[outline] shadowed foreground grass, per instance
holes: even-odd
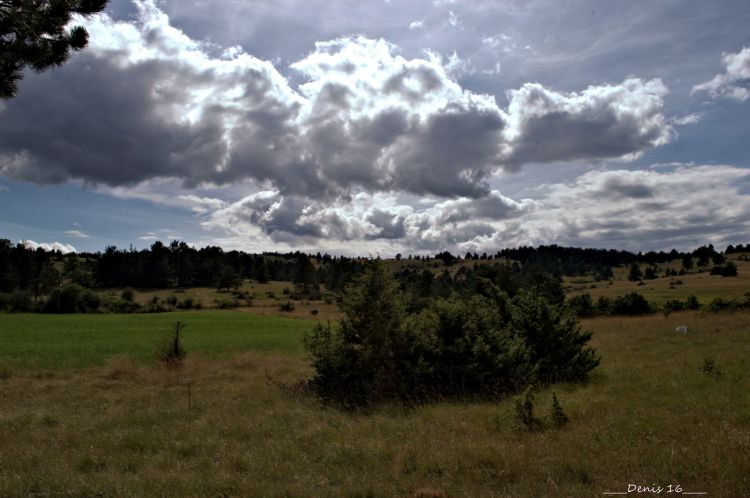
[[[75,369],[8,368],[0,384],[0,496],[267,496],[413,496],[420,490],[430,489],[454,497],[602,496],[604,491],[626,491],[628,485],[680,485],[683,491],[707,492],[709,497],[750,497],[750,314],[714,315],[682,313],[664,317],[596,319],[584,324],[595,333],[593,341],[603,360],[589,384],[553,387],[570,421],[566,427],[529,434],[513,427],[512,401],[471,403],[441,402],[409,410],[385,405],[368,414],[351,414],[323,406],[308,397],[281,389],[267,378],[290,383],[311,372],[301,353],[244,353],[209,357],[193,354],[182,370],[165,370],[121,356],[107,360],[105,364]],[[552,388],[536,393],[537,416],[548,417]],[[713,360],[721,374],[701,372],[706,358]],[[675,334],[673,328],[686,323],[689,334]],[[191,406],[188,410],[186,379],[191,379]]]

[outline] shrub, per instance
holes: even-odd
[[[700,309],[701,306],[696,296],[692,294],[685,299],[685,305],[684,305],[686,310],[692,310],[694,311]]]
[[[597,313],[602,314],[610,314],[612,305],[611,301],[608,297],[604,296],[600,296],[597,300],[596,305],[596,309]]]
[[[593,301],[590,294],[585,293],[570,298],[566,301],[566,305],[570,312],[579,317],[589,317],[594,316],[595,312],[594,302]]]
[[[625,295],[616,297],[612,303],[612,313],[616,315],[642,315],[652,312],[648,302],[641,294],[633,292]]]
[[[119,300],[115,300],[108,303],[107,306],[110,312],[119,313],[133,313],[141,311],[141,306],[135,302]]]
[[[239,300],[233,299],[224,298],[220,299],[215,299],[214,302],[216,307],[220,309],[230,309],[237,308],[240,304]]]
[[[530,351],[530,360],[537,370],[536,374],[539,381],[546,383],[562,381],[578,381],[586,379],[590,371],[598,365],[600,361],[591,347],[586,345],[593,334],[582,332],[577,320],[533,293],[520,293],[511,300],[511,313],[510,326],[513,333],[522,338]]]
[[[534,399],[533,392],[532,393],[533,386],[529,385],[521,396],[516,399],[514,404],[516,425],[519,429],[523,429],[531,431],[537,431],[543,429],[542,421],[533,414],[534,407],[533,403]]]
[[[98,310],[100,303],[100,297],[92,291],[75,284],[71,284],[62,288],[53,290],[48,299],[44,307],[44,312],[58,313],[92,312]]]
[[[192,309],[196,307],[196,303],[192,297],[186,297],[183,301],[177,304],[177,308],[180,309],[184,309],[188,310]]]
[[[121,299],[125,301],[132,302],[134,299],[134,293],[133,289],[128,288],[128,289],[123,290],[121,294]]]
[[[35,306],[31,292],[19,290],[14,290],[13,292],[5,293],[0,293],[0,310],[5,310],[9,311],[22,312],[34,311]]]
[[[552,404],[550,416],[554,426],[559,428],[567,424],[569,420],[567,416],[564,412],[554,392],[553,391],[552,400]]]
[[[720,275],[724,277],[736,277],[738,274],[736,265],[731,261],[726,263],[726,265],[722,266],[715,266],[711,269],[710,274],[713,275]]]
[[[476,295],[467,300],[452,299],[435,301],[430,307],[418,314],[411,316],[405,323],[404,335],[411,344],[412,354],[406,358],[413,373],[405,372],[405,383],[415,382],[409,389],[419,397],[432,395],[453,396],[476,394],[486,397],[495,397],[518,389],[535,379],[536,369],[531,357],[532,352],[523,339],[512,331],[496,303],[486,297]]]
[[[709,312],[733,311],[738,308],[738,303],[732,300],[719,297],[717,297],[710,301],[706,308]]]
[[[664,312],[668,314],[674,312],[681,311],[685,309],[685,303],[677,299],[671,299],[673,300],[668,300],[664,303],[663,308]]]
[[[454,298],[434,301],[425,310],[409,315],[405,314],[402,295],[381,261],[375,261],[344,293],[340,306],[343,318],[335,330],[330,323],[317,325],[303,340],[315,371],[308,384],[324,399],[335,401],[347,407],[361,406],[385,398],[415,400],[441,396],[468,396],[494,397],[513,391],[535,380],[543,382],[584,380],[599,361],[592,349],[585,345],[592,335],[581,332],[576,320],[534,292],[518,295],[511,301],[499,290],[488,289],[465,300]]]
[[[401,295],[382,262],[374,261],[357,280],[355,285],[348,286],[341,303],[342,319],[337,330],[333,330],[330,323],[316,325],[311,334],[305,337],[305,347],[311,357],[315,373],[309,384],[324,398],[335,400],[348,407],[363,405],[385,397],[397,397],[405,394],[403,387],[404,373],[402,368],[408,364],[405,357],[409,349],[405,337],[402,333],[404,318]]]
[[[77,310],[80,312],[92,312],[97,311],[100,306],[101,301],[98,295],[94,292],[90,290],[86,289],[80,293],[77,303]]]
[[[173,324],[172,331],[165,337],[159,345],[157,351],[157,360],[165,365],[176,366],[182,363],[187,354],[182,344],[180,334],[185,327],[184,322],[178,321]]]
[[[285,302],[287,303],[283,303],[279,306],[279,310],[283,312],[291,312],[295,310],[295,305],[289,301]]]
[[[721,370],[717,367],[715,360],[708,358],[704,358],[704,363],[700,370],[704,374],[708,375],[721,376],[722,374]]]

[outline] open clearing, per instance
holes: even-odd
[[[201,312],[153,315],[0,316],[0,356],[7,356],[0,385],[0,496],[411,496],[420,489],[442,490],[449,496],[481,497],[600,496],[606,491],[626,491],[628,484],[680,485],[683,491],[707,492],[709,497],[750,497],[750,314],[678,313],[637,318],[601,318],[583,322],[594,334],[592,343],[603,357],[589,384],[556,386],[536,393],[536,414],[547,418],[553,389],[571,421],[566,427],[528,434],[513,427],[512,402],[432,403],[412,409],[384,405],[365,415],[342,412],[278,386],[276,382],[291,383],[310,373],[299,339],[310,322],[272,319],[233,312]],[[155,338],[176,319],[186,322],[185,341],[190,361],[180,370],[159,369],[149,361]],[[711,359],[720,373],[703,373],[701,368]],[[675,326],[688,325],[688,335],[674,333]],[[187,379],[192,389],[188,408]]]
[[[146,314],[80,314],[60,315],[38,314],[0,314],[0,357],[25,365],[46,367],[85,366],[101,363],[108,357],[124,354],[138,361],[153,361],[159,340],[166,336],[174,322],[181,321],[187,325],[181,338],[189,352],[213,355],[247,351],[302,352],[301,337],[315,322],[304,320],[259,315],[234,311],[195,311]]]
[[[659,266],[659,278],[640,282],[634,282],[627,279],[629,267],[614,268],[614,275],[610,282],[606,280],[596,282],[591,277],[565,277],[564,282],[566,294],[573,295],[588,293],[596,300],[600,295],[612,298],[634,292],[641,294],[650,302],[657,305],[663,305],[667,300],[674,299],[683,300],[691,294],[696,296],[701,304],[706,304],[715,298],[742,298],[750,289],[750,262],[741,259],[745,254],[731,254],[727,259],[735,263],[738,269],[738,277],[724,277],[694,270],[685,275],[670,277],[662,276],[663,268],[680,270],[682,262],[675,260]],[[645,270],[647,265],[642,264],[640,269]]]

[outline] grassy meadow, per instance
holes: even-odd
[[[715,298],[740,298],[750,291],[750,262],[740,259],[740,255],[734,254],[728,257],[738,268],[738,277],[724,277],[717,275],[710,275],[708,271],[699,272],[696,268],[686,275],[670,277],[663,277],[663,268],[681,269],[681,261],[674,260],[667,264],[658,265],[660,278],[635,282],[627,280],[629,267],[613,268],[614,277],[610,280],[596,281],[588,277],[565,277],[564,282],[566,294],[575,295],[589,293],[595,301],[600,295],[612,298],[633,292],[641,293],[650,303],[661,305],[668,300],[673,299],[683,300],[691,294],[696,296],[701,304],[706,304]],[[646,265],[641,265],[641,269],[645,271]]]
[[[629,484],[653,486],[679,485],[684,492],[706,492],[710,498],[750,496],[750,313],[679,313],[633,318],[598,318],[583,322],[603,360],[586,385],[559,385],[536,392],[535,412],[548,423],[542,432],[528,432],[515,427],[512,398],[498,402],[439,402],[416,407],[381,406],[368,413],[350,414],[325,405],[287,386],[311,373],[299,340],[311,322],[256,316],[242,312],[206,311],[152,315],[0,315],[0,442],[0,496],[428,496],[479,497],[602,496],[604,492],[625,492]],[[158,368],[150,359],[157,336],[176,319],[184,321],[188,362],[180,369]],[[548,416],[553,390],[570,420],[563,428],[552,428]],[[687,335],[674,333],[677,325],[688,325]]]
[[[188,351],[208,355],[221,355],[249,351],[285,353],[298,353],[302,351],[301,336],[316,322],[274,316],[258,315],[243,312],[210,310],[144,314],[72,314],[62,315],[40,314],[0,314],[0,356],[18,365],[50,368],[67,367],[81,367],[104,363],[107,358],[117,355],[126,355],[137,362],[154,361],[157,342],[167,335],[177,320],[187,324],[181,338]]]
[[[240,300],[231,306],[236,310],[250,312],[254,314],[269,315],[306,319],[334,319],[339,317],[334,295],[325,295],[325,298],[314,300],[297,300],[290,298],[295,286],[290,282],[273,281],[261,283],[255,281],[245,280],[239,290],[251,298],[250,304],[245,300]],[[144,307],[155,298],[163,302],[170,297],[174,296],[178,302],[182,302],[186,299],[190,299],[203,309],[216,309],[221,307],[221,303],[235,301],[234,296],[228,292],[206,287],[197,287],[181,289],[133,289],[134,301]],[[98,292],[104,299],[117,299],[121,294],[123,289],[105,289]],[[290,311],[282,311],[279,306],[290,301],[294,308]]]

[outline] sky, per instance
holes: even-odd
[[[746,0],[693,1],[421,0],[274,0],[111,0],[104,14],[74,21],[89,31],[89,46],[52,71],[25,74],[15,98],[0,102],[0,237],[64,251],[101,251],[107,246],[144,248],[156,241],[183,240],[197,247],[212,245],[252,252],[296,250],[354,255],[434,254],[441,251],[491,253],[507,246],[552,244],[639,250],[690,249],[709,242],[718,247],[750,241],[750,9]]]

